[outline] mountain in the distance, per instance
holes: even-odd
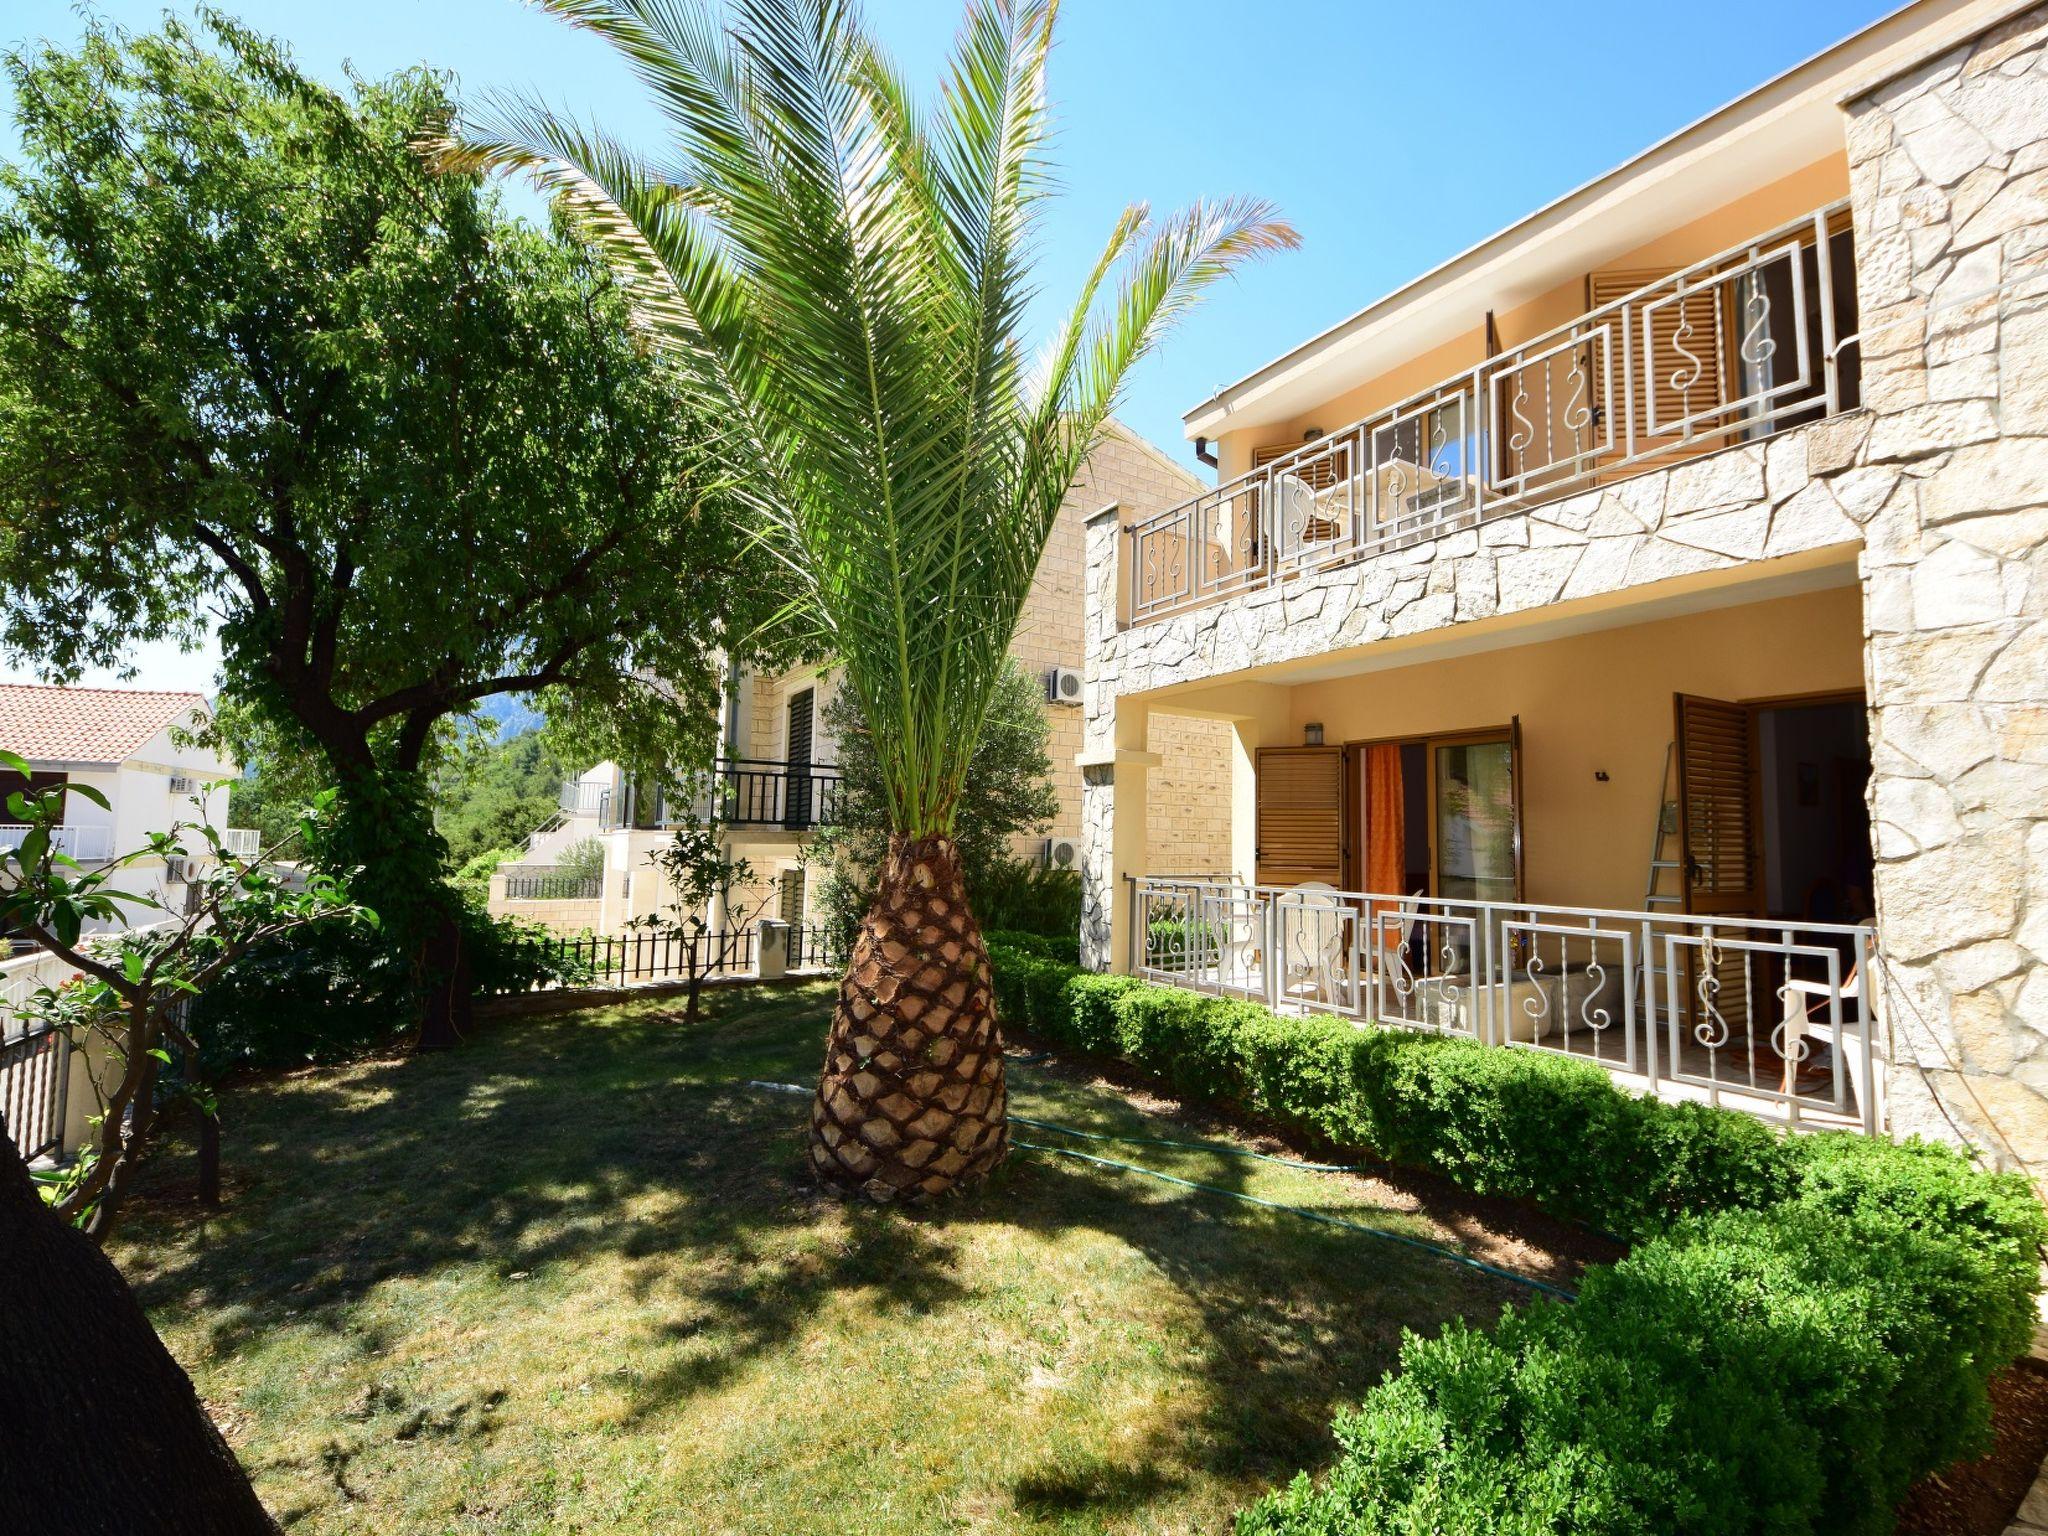
[[[519,695],[501,693],[487,697],[479,703],[478,713],[498,726],[496,739],[503,741],[539,728],[545,723],[545,717],[531,706]]]

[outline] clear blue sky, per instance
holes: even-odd
[[[1124,203],[1141,199],[1162,210],[1198,196],[1248,192],[1274,199],[1303,234],[1303,249],[1259,266],[1216,294],[1135,377],[1123,417],[1190,465],[1179,416],[1202,397],[1422,271],[1894,8],[1890,0],[1723,0],[1712,12],[1603,0],[1566,4],[1476,0],[1457,6],[1334,0],[1066,0],[1052,77],[1065,194],[1050,206],[1043,231],[1040,331],[1049,326]],[[371,75],[422,62],[455,72],[464,91],[530,87],[640,143],[654,144],[660,126],[632,80],[599,43],[512,0],[250,0],[226,8],[293,43],[302,66],[337,80],[345,60]],[[874,24],[914,80],[934,80],[958,15],[958,0],[869,0]],[[74,38],[82,26],[71,0],[3,0],[0,42]],[[164,8],[153,0],[100,0],[97,14],[132,28],[152,25]],[[191,687],[194,664],[151,655],[144,680]],[[12,128],[0,122],[0,154],[13,150]]]

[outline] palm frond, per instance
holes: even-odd
[[[1055,516],[1082,462],[1104,431],[1130,370],[1209,285],[1244,261],[1295,244],[1294,233],[1259,202],[1204,204],[1148,227],[1141,207],[1120,219],[1034,380],[1020,335],[1031,302],[1034,217],[1051,184],[1046,78],[1057,0],[968,0],[935,108],[923,110],[865,28],[853,0],[731,0],[725,19],[692,0],[537,0],[541,7],[613,45],[659,104],[676,140],[660,166],[525,98],[496,99],[464,128],[464,163],[523,171],[539,181],[616,266],[648,328],[692,370],[741,445],[762,516],[797,576],[803,603],[859,700],[878,749],[886,797],[899,831],[944,833]],[[1099,301],[1118,266],[1125,268],[1106,310]]]

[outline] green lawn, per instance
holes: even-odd
[[[747,1078],[809,1082],[821,1056],[830,993],[817,987],[778,994],[721,992],[690,1030],[662,1003],[496,1025],[457,1053],[306,1073],[236,1089],[225,1103],[230,1210],[203,1226],[187,1199],[185,1149],[168,1148],[115,1253],[278,1514],[298,1530],[325,1532],[608,1532],[1215,1531],[1255,1491],[1328,1453],[1327,1419],[1391,1366],[1402,1328],[1431,1329],[1455,1314],[1491,1318],[1518,1289],[1415,1249],[1077,1161],[1020,1151],[985,1190],[923,1217],[847,1207],[814,1194],[800,1175],[805,1099],[746,1088]],[[1439,1239],[1445,1228],[1386,1206],[1379,1186],[1199,1151],[1084,1144],[1179,1175]],[[1189,1136],[1102,1086],[1023,1066],[1011,1078],[1017,1113],[1121,1134]]]

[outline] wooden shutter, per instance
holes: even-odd
[[[1692,428],[1696,440],[1681,450],[1671,434],[1674,422],[1714,410],[1735,396],[1729,372],[1730,353],[1722,311],[1722,284],[1657,307],[1651,315],[1650,352],[1645,357],[1642,309],[1633,305],[1628,313],[1628,335],[1621,336],[1621,313],[1614,314],[1608,337],[1608,350],[1627,361],[1628,386],[1619,368],[1613,375],[1616,456],[1627,452],[1628,434],[1619,418],[1631,397],[1625,391],[1632,386],[1635,449],[1638,455],[1670,441],[1674,454],[1701,452],[1721,445],[1725,436],[1712,430],[1718,423],[1711,417]],[[1589,311],[1618,300],[1670,274],[1660,270],[1593,272],[1587,278]],[[1678,389],[1673,379],[1687,377],[1694,365],[1678,349],[1681,342],[1698,361],[1699,374],[1689,392]],[[1650,401],[1654,390],[1656,437],[1651,437]],[[1681,322],[1690,321],[1690,333],[1680,338]]]
[[[1682,694],[1675,695],[1680,845],[1684,862],[1683,889],[1687,911],[1708,914],[1747,915],[1756,912],[1758,851],[1754,807],[1754,713],[1744,705]]]
[[[1257,883],[1290,886],[1313,880],[1337,886],[1343,877],[1342,818],[1342,750],[1341,746],[1261,749],[1257,756]]]
[[[800,830],[811,825],[812,785],[811,769],[814,727],[814,690],[806,688],[791,696],[786,705],[786,782],[784,826]]]
[[[1293,472],[1314,491],[1328,489],[1349,473],[1347,444],[1326,455],[1302,466]],[[1300,442],[1285,442],[1253,448],[1252,468],[1259,469],[1281,457],[1312,445]]]

